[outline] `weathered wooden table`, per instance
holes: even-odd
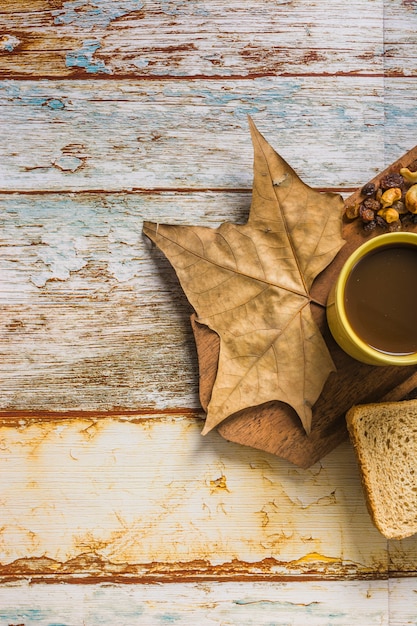
[[[1,204],[0,291],[1,302],[0,449],[0,625],[79,626],[180,624],[398,626],[417,623],[417,538],[388,542],[374,529],[367,512],[352,449],[347,441],[306,471],[272,455],[226,441],[215,432],[201,438],[203,415],[199,405],[197,360],[189,319],[191,310],[167,261],[141,237],[143,220],[212,225],[246,219],[251,197],[252,157],[247,114],[308,185],[348,194],[417,143],[416,74],[417,6],[415,0],[234,0],[222,4],[214,0],[163,1],[121,0],[2,0],[0,8],[0,200]]]

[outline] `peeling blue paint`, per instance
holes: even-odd
[[[106,268],[106,272],[117,282],[126,283],[136,278],[143,269],[143,260],[139,258],[137,251],[142,239],[142,221],[140,216],[144,210],[141,199],[136,199],[134,211],[124,205],[119,196],[107,197],[104,204],[96,198],[93,202],[56,195],[35,203],[32,198],[20,197],[10,201],[9,209],[0,215],[0,228],[5,238],[11,241],[23,238],[32,248],[32,255],[36,255],[36,261],[28,278],[31,284],[38,288],[44,287],[48,281],[54,280],[63,281],[68,280],[72,274],[81,270],[90,262],[98,262]],[[101,239],[101,246],[91,248],[89,242],[93,239]]]
[[[61,100],[56,98],[52,98],[52,99],[47,100],[45,104],[50,108],[54,110],[59,110],[65,108],[65,103]]]
[[[139,10],[144,6],[143,0],[97,0],[93,2],[86,0],[70,0],[65,2],[60,10],[53,11],[54,21],[57,25],[71,25],[80,27],[89,30],[95,27],[105,28],[114,20]]]
[[[28,623],[28,626],[34,622],[39,622],[47,619],[49,611],[46,611],[35,608],[30,609],[15,610],[6,609],[0,611],[0,620],[7,620],[7,624],[12,624],[14,623],[19,624]],[[55,626],[53,623],[47,626]],[[2,624],[4,622],[0,622]]]
[[[51,96],[46,93],[45,92],[44,86],[32,85],[28,91],[25,86],[15,81],[0,81],[0,97],[6,98],[10,101],[16,101],[25,105],[40,107],[46,107],[54,111],[59,111],[66,108],[67,104],[67,98]]]
[[[137,68],[142,69],[148,66],[149,64],[149,59],[143,58],[141,58],[134,61],[133,62],[133,63]]]
[[[82,49],[68,52],[66,58],[66,63],[67,67],[83,68],[89,73],[110,73],[104,62],[93,58],[95,53],[101,46],[100,42],[94,39],[84,40]]]
[[[60,170],[66,172],[71,172],[73,173],[83,166],[84,160],[74,155],[62,155],[53,162],[54,167],[56,167]]]
[[[102,626],[125,625],[132,625],[146,623],[140,619],[146,614],[146,605],[142,603],[140,599],[133,598],[129,593],[127,598],[121,603],[120,599],[121,595],[120,590],[116,588],[99,588],[93,592],[91,599],[91,609],[86,612],[85,624],[96,624]]]

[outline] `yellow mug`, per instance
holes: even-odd
[[[377,236],[367,241],[352,253],[345,263],[328,297],[326,312],[330,330],[335,340],[344,351],[357,360],[372,365],[417,365],[417,234],[408,232],[395,232]],[[390,271],[389,259],[394,253],[398,256],[404,256],[403,266],[395,267],[396,278],[400,269],[405,278],[400,281],[391,277],[384,281],[384,266]],[[380,269],[381,273],[375,285],[376,292],[372,294],[372,271],[376,277],[376,269]],[[393,349],[391,343],[396,341],[395,335],[400,329],[403,336],[399,339],[401,347]],[[400,308],[394,320],[390,319],[393,308]],[[383,329],[379,338],[376,333],[380,324]],[[402,330],[403,317],[407,318],[405,322],[407,330]],[[387,309],[383,309],[380,299],[387,303]],[[404,305],[402,311],[400,300],[404,294]],[[390,289],[395,294],[392,299]],[[400,290],[401,298],[395,290]],[[408,342],[408,348],[403,346]],[[399,326],[397,316],[401,322]],[[384,346],[385,341],[388,347]]]

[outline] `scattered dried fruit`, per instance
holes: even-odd
[[[366,224],[365,222],[363,227],[365,232],[370,232],[374,230],[377,226],[377,222],[376,219],[373,220],[367,223]]]
[[[386,174],[377,182],[369,182],[362,187],[359,199],[353,205],[351,200],[349,205],[345,204],[345,217],[350,220],[359,219],[362,223],[365,232],[370,232],[377,228],[385,230],[398,230],[417,221],[417,161],[408,167],[401,168],[400,172],[393,171]]]
[[[365,209],[369,209],[373,211],[378,211],[381,207],[380,203],[376,200],[372,198],[368,198],[363,202],[363,206]]]
[[[403,176],[399,173],[392,172],[386,175],[381,179],[380,184],[381,188],[385,190],[398,187],[402,188],[404,181]]]
[[[368,183],[362,188],[361,192],[363,196],[373,196],[376,190],[376,187],[374,183]]]
[[[392,204],[392,207],[396,209],[400,215],[406,214],[407,213],[407,209],[405,205],[405,201],[403,200],[398,200]]]
[[[363,222],[369,222],[375,219],[375,210],[366,207],[365,203],[360,206],[359,213],[361,218]]]
[[[354,204],[345,206],[345,213],[348,219],[352,220],[358,218],[359,214],[360,203],[356,203]]]

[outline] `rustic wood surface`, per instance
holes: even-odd
[[[40,585],[36,586],[19,585],[0,589],[0,616],[5,624],[31,623],[46,626],[53,624],[96,624],[102,626],[130,626],[135,623],[150,626],[165,626],[171,623],[192,626],[197,623],[203,626],[238,624],[262,626],[280,625],[303,626],[307,623],[313,626],[345,626],[358,616],[358,623],[368,626],[402,626],[415,623],[416,607],[416,585],[414,577],[402,579],[354,582],[348,585],[344,582],[262,583],[231,583],[227,585],[210,582],[203,584],[175,583],[164,587],[155,584],[114,586],[67,585],[63,586]],[[388,608],[388,590],[391,595]]]
[[[353,452],[347,440],[306,470],[266,452],[227,441],[216,432],[201,438],[203,414],[198,397],[198,360],[190,322],[191,310],[167,261],[141,237],[143,220],[216,226],[223,221],[244,221],[250,206],[252,177],[252,150],[247,121],[249,113],[262,133],[310,186],[341,192],[345,197],[416,144],[417,4],[408,0],[298,0],[242,0],[221,4],[215,0],[50,0],[2,0],[0,8],[0,473],[0,626],[142,624],[322,625],[402,626],[416,622],[417,538],[388,543],[374,528],[367,513]]]

